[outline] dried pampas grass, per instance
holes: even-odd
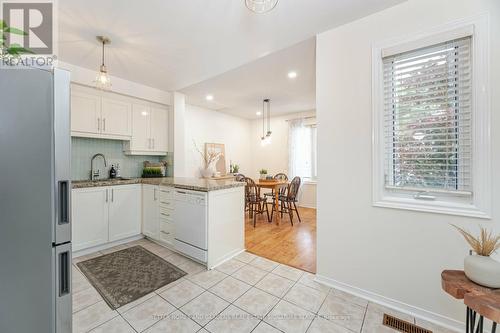
[[[500,235],[493,236],[492,232],[487,230],[486,228],[480,227],[480,236],[476,237],[466,230],[455,225],[451,225],[454,227],[460,232],[466,241],[470,246],[474,252],[479,255],[484,256],[489,256],[495,252],[496,250],[500,249]]]

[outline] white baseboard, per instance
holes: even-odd
[[[139,235],[130,237],[120,240],[93,247],[80,250],[72,252],[72,257],[74,258],[92,253],[110,248],[119,245],[127,243],[144,238],[145,237],[141,234]]]
[[[454,319],[401,302],[378,294],[349,285],[339,281],[317,274],[315,280],[320,283],[339,290],[344,291],[372,302],[376,303],[398,311],[430,322],[457,332],[465,332],[465,324]]]
[[[207,266],[209,270],[213,269],[228,261],[232,259],[238,255],[243,252],[245,252],[245,249],[237,249],[235,250],[234,250],[228,254],[222,257],[217,260],[211,265]]]

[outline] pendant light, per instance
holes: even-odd
[[[271,143],[271,136],[272,132],[270,126],[271,118],[271,114],[270,99],[265,99],[263,100],[262,111],[262,131],[261,144],[263,145],[267,145]],[[265,124],[266,120],[266,116],[267,118],[267,133]]]
[[[248,9],[255,13],[260,14],[268,12],[275,8],[278,2],[278,0],[245,0],[245,4]]]
[[[107,37],[103,36],[96,36],[97,40],[102,44],[102,63],[101,65],[98,73],[95,80],[95,84],[96,88],[100,89],[107,90],[111,89],[111,81],[108,73],[107,68],[105,65],[105,45],[111,44],[111,40]]]

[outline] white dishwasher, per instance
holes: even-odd
[[[176,250],[202,262],[207,262],[208,235],[207,216],[207,193],[205,192],[186,190],[176,188],[174,193],[175,207],[173,218],[175,230],[174,246]]]

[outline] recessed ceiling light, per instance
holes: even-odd
[[[293,79],[297,77],[297,73],[298,72],[292,71],[288,73],[288,78]]]
[[[257,111],[256,114],[258,116],[260,116],[262,114],[261,111]]]
[[[206,95],[206,100],[208,101],[212,101],[214,98],[214,96],[212,95]]]

